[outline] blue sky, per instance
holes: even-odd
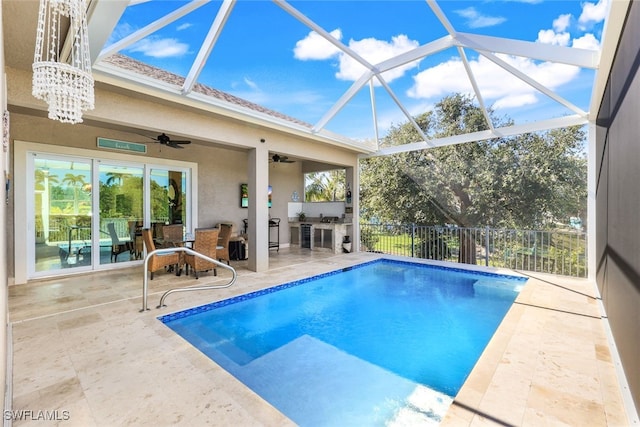
[[[363,72],[362,67],[271,1],[240,1],[235,5],[200,77],[199,82],[308,122],[314,125]],[[438,3],[456,31],[573,47],[595,49],[599,47],[608,0],[579,1],[559,0],[459,1],[445,0]],[[293,1],[289,3],[369,62],[376,63],[430,42],[448,34],[425,1],[381,1]],[[446,95],[456,92],[470,92],[470,84],[456,50],[449,49],[383,75],[393,92],[413,115],[426,111]],[[183,76],[187,74],[220,5],[219,1],[212,1],[124,50],[124,54]],[[519,123],[541,118],[571,114],[568,110],[502,72],[490,61],[467,49],[465,53],[476,75],[486,103],[494,107],[498,116],[507,116]],[[565,65],[542,63],[523,58],[501,57],[506,61],[556,92],[582,109],[588,111],[594,72]],[[373,124],[369,88],[365,87],[327,126],[329,130],[358,139],[373,138]],[[110,42],[125,36],[187,3],[183,1],[153,0],[129,6],[116,28]],[[383,87],[376,86],[375,93],[380,134],[384,135],[389,126],[407,121]]]

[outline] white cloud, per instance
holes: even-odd
[[[256,82],[247,77],[244,78],[244,83],[249,87],[254,90],[259,90],[259,88]]]
[[[365,67],[319,35],[311,31],[305,38],[297,42],[294,51],[294,58],[302,60],[325,60],[337,58],[338,62],[338,70],[335,77],[342,80],[354,81],[361,77],[365,71]],[[408,51],[419,47],[419,42],[411,40],[405,35],[392,36],[391,42],[370,38],[349,41],[348,47],[370,63],[374,65]],[[383,73],[385,80],[391,81],[404,75],[406,71],[417,66],[417,61]],[[343,37],[339,29],[331,32],[332,36],[339,40]]]
[[[565,32],[557,33],[553,30],[549,29],[547,30],[539,30],[537,42],[554,45],[563,46],[568,46],[570,39],[570,34]]]
[[[176,28],[178,32],[179,31],[182,31],[187,29],[193,26],[192,25],[191,23],[185,23],[180,25]]]
[[[294,58],[302,60],[325,60],[337,55],[340,51],[337,47],[328,41],[317,33],[312,31],[303,39],[298,41],[294,49]],[[336,40],[341,40],[343,34],[339,28],[330,33]]]
[[[461,60],[455,58],[418,73],[414,77],[414,86],[407,92],[408,96],[418,99],[427,99],[439,96],[453,92],[469,92],[471,88]]]
[[[571,14],[564,14],[553,20],[553,29],[540,30],[538,34],[537,42],[554,45],[596,50],[599,48],[599,42],[593,34],[589,33],[575,39],[571,40],[571,36],[568,30],[571,24],[573,18]],[[592,3],[583,3],[583,11],[579,20],[583,24],[590,22],[598,22],[603,19],[606,11],[606,4],[607,0],[600,0],[598,4]]]
[[[481,28],[493,26],[498,25],[506,21],[506,18],[502,17],[489,16],[483,15],[479,12],[473,7],[468,7],[468,8],[456,10],[455,13],[467,20],[467,26],[471,28]]]
[[[553,21],[553,29],[557,32],[565,32],[569,27],[571,21],[572,15],[570,14],[565,14],[561,15]]]
[[[369,38],[363,39],[358,41],[350,40],[349,47],[368,62],[374,65],[396,56],[400,54],[417,48],[419,45],[418,41],[411,40],[405,35],[393,36],[391,42]],[[339,71],[336,73],[336,77],[343,80],[354,81],[361,77],[365,70],[364,66],[359,63],[346,54],[341,54],[339,58]],[[386,81],[390,82],[404,75],[406,71],[417,66],[417,62],[413,62],[400,67],[395,68],[384,73],[383,76]]]
[[[493,103],[492,107],[497,110],[503,108],[514,108],[521,107],[527,105],[531,105],[536,104],[538,100],[535,94],[531,93],[525,93],[521,94],[513,94],[499,99]]]
[[[573,42],[572,47],[577,48],[596,50],[600,49],[600,43],[592,33],[588,33],[583,36],[579,38],[574,39]]]
[[[482,56],[477,59],[469,62],[484,100],[488,103],[493,103],[494,107],[516,107],[537,103],[538,91]],[[408,96],[419,99],[440,98],[451,93],[458,92],[467,93],[473,95],[470,83],[461,60],[455,58],[419,73],[414,78],[414,85],[408,92]],[[546,63],[539,63],[526,58],[496,55],[501,59],[543,85],[552,90],[573,80],[579,74],[579,68],[562,64]]]
[[[583,7],[582,12],[578,20],[581,25],[586,26],[592,23],[599,23],[605,19],[608,8],[608,4],[609,0],[598,0],[598,3],[593,3],[587,2],[582,5]]]
[[[538,103],[540,98],[546,96],[484,57],[469,61],[484,101],[496,108],[520,108]],[[469,78],[460,59],[454,58],[422,71],[413,76],[413,85],[406,93],[411,98],[421,103],[432,102],[452,93],[465,93],[474,96]],[[295,55],[297,59],[337,59],[338,70],[335,77],[343,80],[354,81],[361,77],[365,70],[363,66],[316,34],[312,32],[296,44]],[[579,76],[580,68],[565,64],[547,63],[526,58],[503,55],[496,55],[501,59],[550,90],[555,90],[573,81]],[[349,40],[348,47],[372,64],[376,64],[418,47],[419,43],[403,35],[399,35],[388,41],[371,38],[359,40]],[[576,25],[575,17],[570,14],[561,14],[552,23],[552,29],[542,30],[538,33],[537,42],[560,46],[572,46],[578,48],[597,49],[598,41],[593,34],[587,34],[572,40],[571,27]],[[471,7],[455,12],[469,20],[468,25],[476,28],[487,25],[495,25],[504,22],[504,18],[483,16],[475,8]],[[584,22],[596,20],[606,0],[600,0],[596,3],[584,3],[581,18]],[[382,76],[390,82],[407,74],[409,70],[418,66],[419,60],[387,72]],[[384,127],[390,125],[397,117],[389,116],[380,117]],[[343,33],[334,33],[339,40]]]
[[[147,56],[157,58],[178,57],[183,55],[188,52],[189,48],[188,44],[180,42],[176,39],[172,38],[160,38],[148,37],[134,44],[128,50],[132,52],[140,52]]]

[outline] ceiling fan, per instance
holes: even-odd
[[[172,148],[180,149],[185,148],[180,145],[192,144],[191,143],[191,141],[185,140],[173,140],[168,136],[164,133],[163,133],[154,138],[150,137],[150,138],[163,145],[165,145]]]
[[[279,163],[293,163],[296,161],[292,160],[288,160],[290,159],[286,156],[281,156],[277,154],[274,154],[271,158],[270,162]]]

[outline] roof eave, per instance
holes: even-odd
[[[181,87],[103,63],[94,65],[92,72],[95,81],[127,90],[159,98],[172,103],[228,118],[237,120],[304,138],[354,151],[359,154],[369,154],[375,152],[376,146],[372,143],[363,143],[325,130],[315,131],[309,127],[261,112],[196,92],[191,92],[185,95]]]

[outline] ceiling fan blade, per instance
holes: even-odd
[[[170,144],[181,144],[185,145],[187,144],[191,144],[191,141],[187,140],[170,140]]]
[[[292,160],[289,160],[288,156],[278,155],[279,154],[274,154],[269,160],[269,162],[282,163],[293,163],[296,161]]]
[[[145,138],[147,138],[153,141],[158,142],[158,141],[157,137],[153,137],[142,133],[136,132],[139,135]]]
[[[180,145],[179,145],[174,141],[170,141],[170,142],[166,144],[169,147],[179,149],[183,149],[185,148]]]

